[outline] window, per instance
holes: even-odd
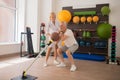
[[[16,10],[17,12],[16,7],[16,0],[0,0],[0,43],[9,43],[17,41],[16,40],[16,35],[15,37],[16,31],[16,27],[17,29],[16,24],[16,19],[17,21],[16,16]]]

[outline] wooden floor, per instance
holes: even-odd
[[[42,57],[38,58],[34,64],[32,66],[27,72],[27,74],[38,77],[37,80],[120,80],[120,66],[113,64],[107,64],[104,62],[99,62],[83,60],[75,60],[75,62],[78,68],[77,71],[73,72],[71,72],[69,71],[70,67],[70,65],[67,59],[65,59],[65,63],[67,64],[67,67],[61,68],[56,67],[53,63],[53,58],[54,57],[50,56],[49,61],[49,66],[47,67],[43,67],[44,57]],[[20,58],[19,56],[7,57],[3,57],[5,56],[1,57],[0,58],[0,80],[9,80],[14,77],[16,77],[20,75],[22,75],[23,70],[27,70],[26,69],[31,63],[34,59],[34,58],[29,59],[24,57],[25,58]]]

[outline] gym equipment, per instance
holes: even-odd
[[[85,38],[86,38],[86,31],[83,31],[82,37]]]
[[[80,20],[79,16],[74,16],[73,19],[73,23],[77,24],[81,21]]]
[[[109,40],[110,39],[104,40],[100,38],[99,37],[97,34],[97,29],[99,24],[107,22],[105,23],[109,23],[109,15],[107,16],[103,16],[101,12],[101,8],[104,6],[108,6],[111,4],[107,3],[102,3],[104,4],[96,4],[95,7],[90,7],[80,8],[82,7],[75,9],[73,6],[63,7],[62,6],[62,10],[69,10],[71,12],[72,16],[72,17],[77,16],[79,16],[80,17],[80,21],[79,24],[74,24],[72,20],[68,23],[68,28],[72,30],[75,30],[77,33],[78,34],[77,37],[74,38],[79,39],[85,41],[85,42],[89,41],[93,44],[89,47],[88,46],[87,48],[86,43],[84,47],[80,46],[78,48],[76,51],[76,52],[85,53],[91,52],[89,53],[104,55],[104,56],[108,55],[109,52],[108,51],[109,45],[105,46],[107,47],[100,49],[94,47],[95,40],[96,41],[106,41],[107,43],[108,44]],[[87,31],[89,31],[91,35],[91,37],[89,38],[85,37],[84,39],[83,34],[83,33],[85,30],[87,34]],[[87,20],[87,18],[89,19],[88,17],[92,17],[93,20],[94,18],[94,23],[93,21],[92,19],[91,25]],[[82,23],[81,20],[81,16],[82,17],[84,16],[86,17],[86,21]],[[92,10],[94,14],[91,14],[91,12]],[[80,41],[78,40],[79,45],[80,45]],[[97,16],[97,18],[93,17],[96,16]],[[89,12],[90,10],[90,14]],[[104,34],[106,34],[105,32]]]
[[[100,42],[99,43],[99,47],[102,48],[106,48],[107,45],[106,42],[102,41]]]
[[[77,16],[82,16],[85,15],[83,16],[90,15],[95,15],[96,13],[96,11],[82,11],[80,12],[74,12],[73,14]]]
[[[101,8],[101,12],[103,16],[105,15],[109,15],[110,11],[110,8],[108,6],[104,6]]]
[[[32,31],[31,30],[30,27],[26,27],[26,32],[21,32],[21,41],[20,54],[21,57],[29,55],[27,56],[30,57],[34,57],[35,55],[33,48],[32,38],[31,34],[34,34],[30,32]],[[22,55],[22,48],[23,44],[22,40],[22,36],[26,34],[27,36],[27,54],[26,55]]]
[[[72,55],[74,59],[85,60],[98,61],[100,62],[105,61],[105,56],[94,54],[82,53],[76,53],[78,52],[72,54]],[[64,58],[68,58],[66,54],[64,52],[63,56]]]
[[[119,60],[116,56],[116,36],[115,38],[116,34],[116,26],[113,26],[112,29],[112,39],[111,43],[112,41],[111,46],[111,56],[107,58],[107,64],[116,64],[120,65],[120,58]]]
[[[91,42],[86,42],[86,46],[89,47],[91,46]]]
[[[41,30],[41,34],[45,34],[45,31],[43,30]]]
[[[111,37],[112,31],[112,26],[111,25],[106,23],[101,23],[103,24],[98,25],[97,32],[98,36],[102,39],[109,39]]]
[[[39,54],[41,50],[41,49],[45,47],[45,42],[46,38],[45,33],[45,23],[41,23],[40,28],[40,40],[39,45],[40,43],[39,50]],[[40,55],[44,56],[45,55],[45,51]]]
[[[12,78],[11,80],[33,80],[37,79],[37,77],[29,75],[26,74],[26,73],[31,67],[34,63],[39,57],[47,48],[53,41],[52,40],[50,41],[49,42],[45,48],[39,53],[33,61],[28,67],[29,68],[25,68],[27,69],[23,71],[22,75],[21,75],[17,77]]]
[[[86,42],[82,40],[79,42],[80,46],[85,46],[86,43],[84,43]]]
[[[105,41],[97,41],[94,43],[94,47],[97,48],[107,48],[107,42]]]
[[[91,38],[91,33],[88,31],[83,31],[82,37],[85,38]]]
[[[94,45],[95,48],[99,48],[99,42],[95,42]]]
[[[87,22],[91,24],[92,20],[92,17],[90,16],[87,17]]]
[[[68,23],[71,19],[72,16],[71,15],[70,11],[66,10],[61,10],[58,14],[58,19],[60,22],[64,21]]]
[[[97,16],[93,16],[93,22],[97,23],[99,21],[99,17]]]
[[[86,20],[86,17],[84,16],[82,17],[81,18],[81,22],[85,24]]]
[[[45,27],[45,24],[43,23],[40,24],[42,25],[40,26]]]
[[[41,42],[40,45],[40,47],[44,48],[45,46],[45,42]]]
[[[46,36],[44,35],[42,35],[40,39],[42,40],[46,40]]]
[[[91,34],[88,30],[86,33],[86,38],[91,38]]]

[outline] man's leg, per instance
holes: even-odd
[[[71,54],[72,53],[68,50],[67,49],[66,54],[68,56],[69,62],[70,60],[71,66],[70,71],[75,71],[77,68],[75,65],[73,57]]]
[[[71,65],[75,65],[74,64],[73,56],[72,56],[70,51],[68,49],[66,52],[66,56],[67,55],[69,60],[71,64]]]
[[[78,48],[78,44],[74,44],[73,46],[69,47],[66,51],[66,55],[67,55],[69,60],[71,64],[71,66],[70,71],[74,71],[78,68],[75,66],[74,60],[72,55]]]
[[[56,66],[59,67],[65,67],[66,65],[64,63],[64,59],[62,54],[62,50],[63,49],[59,48],[58,47],[57,52],[61,61],[62,62],[58,65]]]

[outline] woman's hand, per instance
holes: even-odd
[[[46,34],[50,37],[52,35],[49,33]]]

